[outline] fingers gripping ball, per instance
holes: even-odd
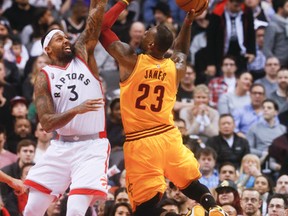
[[[205,0],[175,0],[177,5],[183,10],[187,12],[191,11],[193,8],[197,14],[199,12],[201,11],[206,7],[207,3],[207,1]]]

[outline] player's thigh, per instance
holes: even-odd
[[[89,189],[94,190],[94,194],[95,193],[99,192],[104,196],[106,195],[108,186],[107,181],[107,174],[110,151],[110,145],[108,139],[98,139],[89,141],[83,145],[78,149],[77,155],[75,155],[72,163],[71,174],[72,182],[70,187],[71,191],[77,189]],[[96,195],[92,194],[90,195]]]
[[[43,156],[43,158],[34,165],[30,170],[26,179],[25,183],[30,182],[28,185],[33,187],[41,191],[45,190],[44,191],[51,194],[56,196],[60,195],[65,192],[69,185],[71,180],[70,177],[70,148],[62,148],[57,145],[51,144]]]
[[[124,143],[124,154],[126,173],[126,184],[128,191],[129,198],[131,202],[133,207],[147,201],[153,197],[158,193],[163,193],[165,190],[164,168],[165,150],[162,145],[163,141],[159,136],[153,136],[142,139],[128,142]]]
[[[166,157],[165,176],[170,180],[177,186],[180,188],[185,188],[192,181],[201,177],[201,174],[199,170],[199,164],[194,155],[192,151],[187,148],[182,142],[182,138],[180,132],[173,130],[169,135],[170,145],[166,148],[168,148]]]

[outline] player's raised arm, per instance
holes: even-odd
[[[102,22],[104,13],[107,2],[107,0],[91,0],[90,4],[89,13],[86,24],[86,28],[85,29],[80,35],[78,39],[75,44],[76,54],[83,58],[87,63],[91,70],[97,75],[98,75],[98,71],[96,63],[94,56],[94,50],[98,40],[101,30]]]
[[[208,1],[206,1],[206,4],[204,8],[200,11],[196,13],[194,9],[188,12],[186,16],[180,31],[175,40],[173,46],[174,51],[171,58],[176,64],[177,72],[178,78],[177,76],[178,83],[185,74],[186,70],[186,61],[189,50],[191,37],[191,26],[195,17],[201,14],[208,6]]]
[[[127,6],[131,0],[120,0],[108,11],[105,13],[103,21],[101,33],[100,37],[100,41],[103,46],[112,57],[114,57],[119,64],[120,68],[120,79],[123,80],[122,77],[128,76],[132,72],[137,60],[137,56],[136,53],[131,46],[125,43],[121,42],[115,33],[110,29],[115,22],[120,14]]]

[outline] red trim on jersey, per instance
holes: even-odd
[[[37,190],[42,192],[46,194],[51,194],[52,190],[49,189],[42,185],[39,185],[41,184],[35,182],[31,180],[26,180],[25,179],[24,184],[34,188],[37,189]]]
[[[48,89],[49,89],[51,95],[51,85],[48,74],[44,69],[41,69],[41,73],[42,71],[45,75],[47,80],[48,85]]]
[[[69,195],[69,196],[74,195],[80,195],[78,194],[83,195],[81,194],[90,195],[94,195],[99,196],[105,198],[107,197],[107,194],[105,192],[97,190],[91,189],[81,188],[77,188],[79,189],[74,189],[70,190]]]
[[[107,173],[108,168],[108,164],[110,152],[111,150],[110,143],[109,143],[107,151],[107,155],[105,163],[105,173]]]
[[[107,134],[106,131],[103,131],[99,132],[99,138],[107,138]]]

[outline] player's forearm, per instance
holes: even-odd
[[[55,131],[55,130],[63,127],[71,121],[78,113],[76,108],[73,108],[71,109],[59,114],[47,114],[39,115],[39,119],[41,124],[43,128],[46,132],[51,132]]]
[[[2,171],[0,171],[0,182],[7,183],[5,184],[10,184],[12,181],[13,180],[12,177],[8,176],[7,174]]]
[[[185,20],[178,35],[175,40],[174,45],[174,50],[177,51],[184,53],[187,55],[188,55],[190,45],[191,35],[191,28],[192,20],[191,22],[186,19],[188,18],[185,18]]]

